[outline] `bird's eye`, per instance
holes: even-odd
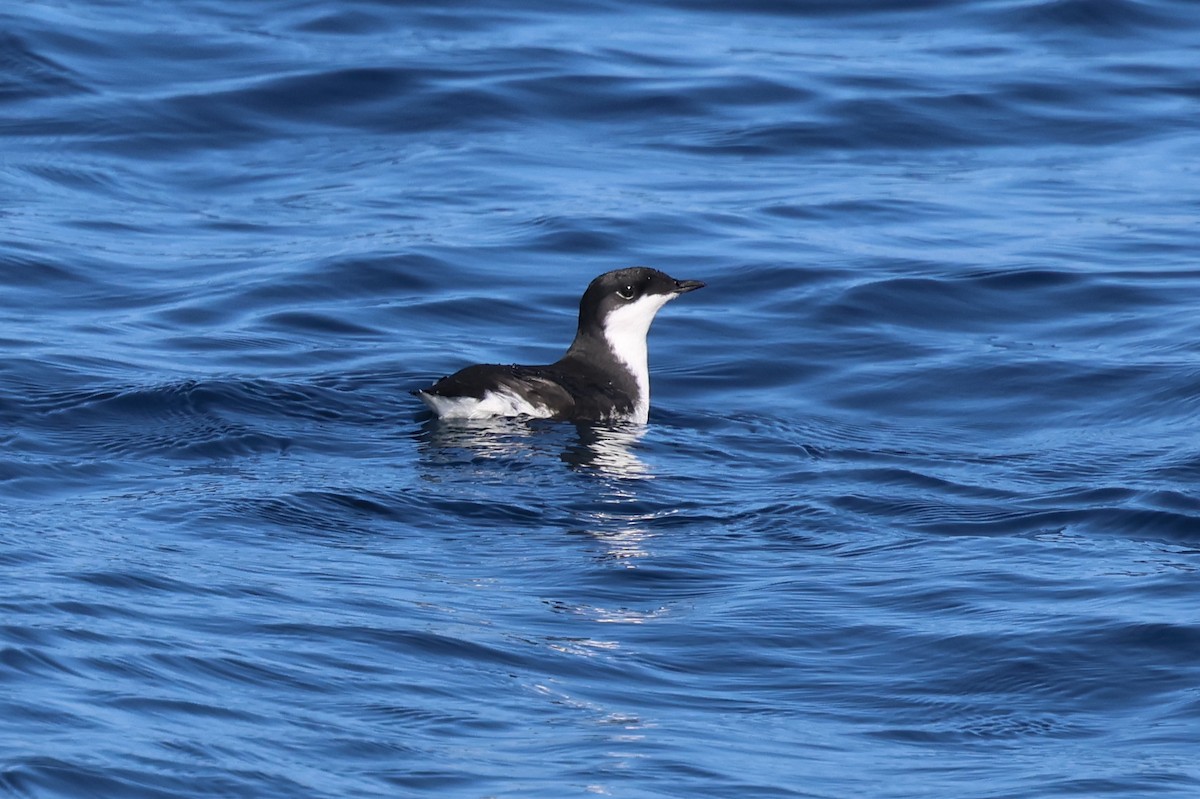
[[[631,285],[626,285],[616,291],[617,295],[624,300],[632,300],[634,295],[634,287]]]

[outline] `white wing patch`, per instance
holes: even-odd
[[[524,416],[536,418],[548,418],[554,415],[553,411],[543,404],[534,405],[513,392],[501,389],[485,391],[483,398],[463,397],[448,397],[419,391],[418,395],[439,418],[473,420],[497,417],[509,417]]]

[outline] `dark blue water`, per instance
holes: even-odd
[[[16,0],[0,13],[0,794],[24,797],[1129,797],[1200,796],[1200,4],[1186,0],[1074,0],[473,3]],[[654,403],[647,428],[597,429],[545,422],[446,427],[428,419],[408,390],[473,361],[553,361],[571,339],[578,295],[596,273],[638,262],[710,284],[664,309],[650,335]]]

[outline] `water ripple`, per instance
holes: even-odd
[[[136,4],[64,2],[6,8],[0,46],[0,295],[0,554],[7,590],[0,600],[0,792],[44,796],[858,796],[1148,796],[1193,796],[1197,787],[1196,475],[1197,353],[1196,7],[1176,0],[1000,0],[996,2],[662,2],[476,3],[470,13],[422,2]],[[470,362],[550,362],[571,341],[580,291],[596,273],[633,262],[704,280],[710,287],[664,309],[650,336],[654,405],[645,429],[525,421],[448,425],[431,420],[408,390]]]

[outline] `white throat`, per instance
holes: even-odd
[[[638,393],[631,416],[632,421],[644,423],[648,420],[650,390],[648,364],[647,337],[650,326],[659,309],[677,295],[671,294],[647,294],[632,303],[618,307],[609,313],[603,323],[604,335],[614,355],[629,368],[637,384]]]

